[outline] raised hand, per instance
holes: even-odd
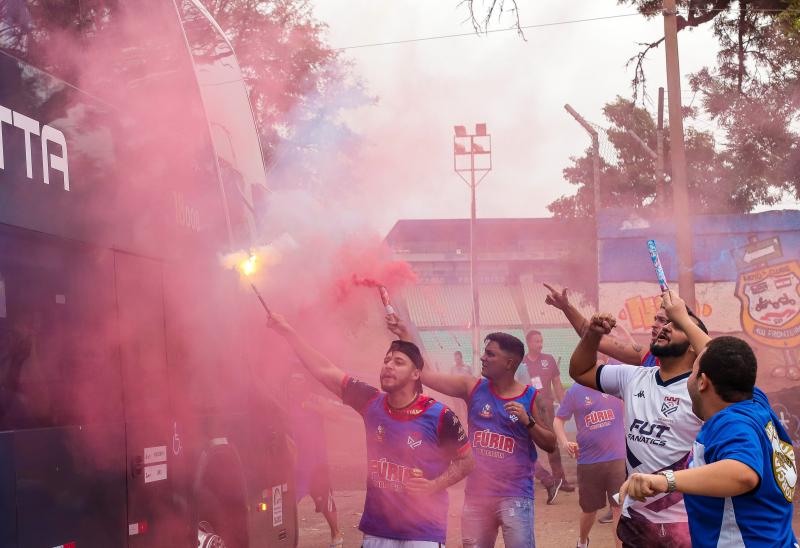
[[[293,329],[284,316],[275,312],[271,312],[268,318],[267,322],[267,326],[282,335],[286,335],[292,333]]]
[[[387,329],[401,340],[410,340],[408,330],[404,322],[395,314],[387,314],[385,317]]]
[[[568,288],[565,287],[561,292],[559,292],[551,286],[545,283],[544,286],[550,292],[545,299],[545,303],[563,311],[567,309],[571,304],[568,297]]]
[[[612,314],[606,313],[598,313],[593,315],[589,322],[588,327],[589,331],[603,335],[608,335],[615,326],[616,324],[616,320]]]
[[[672,291],[667,289],[662,295],[663,306],[666,314],[669,320],[679,325],[686,325],[682,322],[690,321],[687,306],[683,299]]]

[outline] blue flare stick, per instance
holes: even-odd
[[[655,240],[648,240],[648,247],[651,259],[653,263],[661,290],[662,292],[670,290],[669,288],[664,270],[659,257]]]

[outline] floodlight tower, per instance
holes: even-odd
[[[454,126],[454,170],[465,183],[469,186],[471,195],[470,210],[470,285],[472,301],[472,327],[473,371],[477,364],[477,360],[480,355],[480,312],[477,273],[476,273],[478,260],[475,237],[476,225],[476,190],[478,185],[492,169],[491,148],[491,136],[487,132],[486,123],[480,123],[475,126],[475,133],[468,133],[465,125]]]

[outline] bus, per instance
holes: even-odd
[[[276,391],[263,374],[271,359],[263,339],[264,321],[254,297],[243,292],[237,274],[220,267],[220,254],[257,245],[268,190],[259,139],[240,66],[225,34],[199,0],[0,0],[0,547],[278,547],[298,545],[292,450],[284,407],[269,396]]]

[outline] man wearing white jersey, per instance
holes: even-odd
[[[596,314],[587,323],[582,337],[570,360],[570,374],[578,383],[623,399],[625,406],[626,455],[628,473],[655,473],[666,470],[681,470],[686,468],[693,442],[703,423],[693,412],[686,384],[696,355],[691,346],[692,342],[704,345],[705,341],[691,341],[685,332],[671,322],[668,315],[650,345],[650,353],[659,359],[659,367],[644,367],[628,365],[596,365],[596,355],[601,342],[615,326],[614,316],[607,314]],[[645,502],[626,499],[616,534],[625,547],[689,548],[691,544],[685,507],[680,493],[674,492],[649,499]],[[693,321],[707,334],[704,324],[690,312]],[[660,314],[666,314],[662,307]]]

